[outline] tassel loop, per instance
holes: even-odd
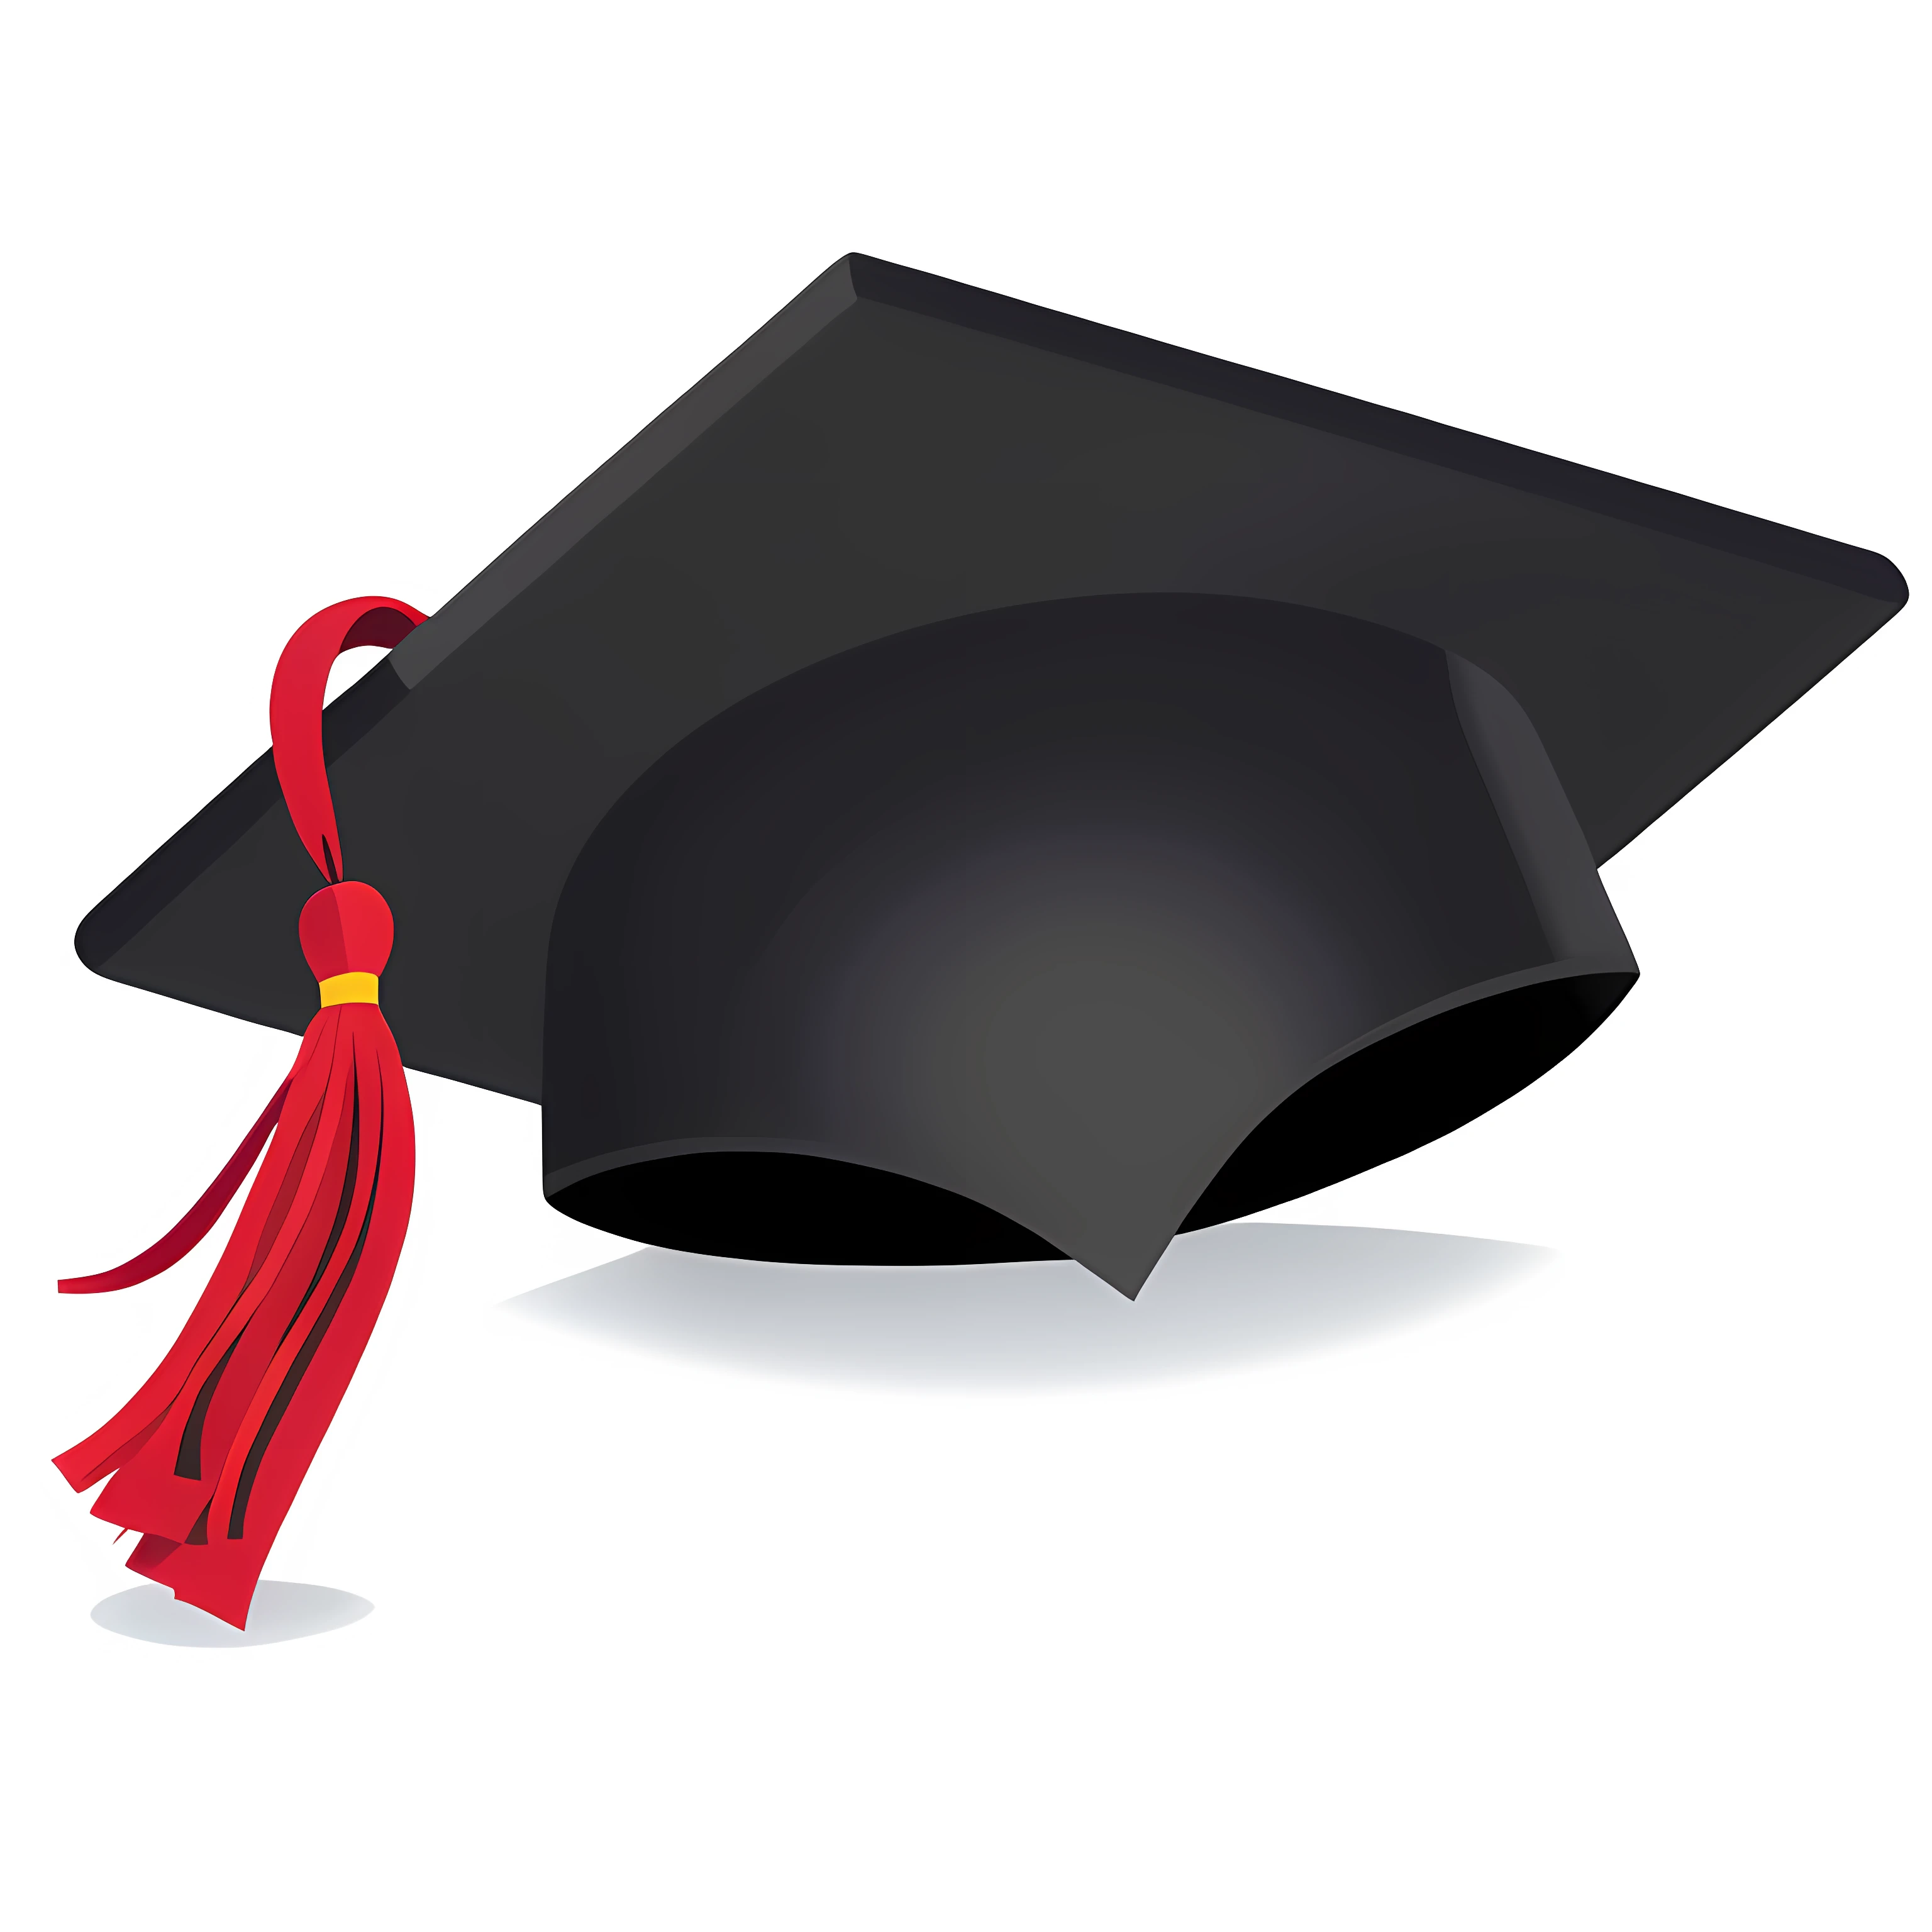
[[[292,820],[304,848],[329,884],[338,883],[344,876],[340,842],[321,741],[321,716],[329,669],[342,651],[362,646],[392,647],[424,620],[422,614],[395,600],[365,597],[338,603],[313,616],[292,634],[279,658],[271,688],[270,715],[274,766]]]

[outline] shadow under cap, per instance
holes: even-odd
[[[1527,1281],[1552,1259],[1549,1251],[1518,1244],[1395,1229],[1246,1222],[1181,1237],[1168,1249],[1138,1300],[1130,1306],[1070,1262],[904,1269],[769,1264],[650,1250],[530,1292],[501,1304],[505,1311],[580,1339],[794,1378],[910,1388],[1040,1390],[1137,1384],[1251,1369],[1328,1348],[1363,1343],[1456,1313]]]

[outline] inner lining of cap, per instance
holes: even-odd
[[[602,1172],[550,1195],[551,1204],[572,1217],[628,1238],[670,1248],[755,1260],[871,1265],[911,1265],[1060,1258],[1060,1251],[998,1213],[961,1195],[888,1171],[804,1154],[746,1150],[700,1152],[641,1162]]]
[[[1358,1051],[1300,1088],[1254,1129],[1210,1184],[1181,1224],[1182,1232],[1216,1224],[1292,1200],[1412,1150],[1451,1131],[1529,1084],[1594,1031],[1628,990],[1634,975],[1602,972],[1514,988],[1434,1016]],[[955,1264],[1056,1258],[1060,1251],[995,1210],[954,1192],[884,1170],[812,1155],[760,1150],[706,1151],[639,1162],[598,1172],[550,1195],[551,1204],[570,1216],[625,1238],[664,1247],[753,1260],[855,1265]]]
[[[1182,1232],[1216,1225],[1313,1192],[1407,1153],[1452,1131],[1526,1088],[1573,1051],[1609,1016],[1634,982],[1634,974],[1613,972],[1584,974],[1514,988],[1439,1013],[1361,1048],[1302,1086],[1253,1130],[1206,1188],[1182,1224]]]

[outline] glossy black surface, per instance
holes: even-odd
[[[1051,598],[1120,592],[1210,592],[1279,601],[1363,618],[1445,646],[1498,678],[1528,713],[1599,862],[1688,789],[1885,620],[1905,596],[1896,570],[1873,554],[893,266],[852,256],[832,269],[489,567],[332,712],[332,781],[355,867],[391,898],[401,937],[383,995],[408,1064],[532,1099],[540,1097],[544,965],[556,895],[590,831],[638,776],[708,719],[805,665],[932,621]],[[86,963],[112,977],[295,1030],[314,998],[292,935],[311,878],[286,826],[266,757],[89,916],[76,940]]]
[[[641,1240],[790,1259],[950,1262],[1013,1258],[1018,1229],[1132,1293],[1179,1227],[1283,1200],[1442,1133],[1520,1088],[1574,1046],[1634,980],[1636,968],[1540,746],[1507,694],[1432,646],[1357,621],[1254,601],[1172,596],[1072,600],[952,621],[849,652],[776,684],[692,735],[637,783],[588,841],[559,904],[548,966],[544,1087],[546,1191],[566,1211]],[[722,1159],[755,1155],[772,1194],[734,1184]],[[1329,1097],[1318,1123],[1280,1109],[1312,1081]],[[903,1184],[944,1192],[914,1210]]]

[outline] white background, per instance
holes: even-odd
[[[834,258],[857,248],[1868,545],[1926,579],[1924,13],[1892,5],[664,7],[16,7],[0,56],[4,234],[6,1254],[1,1292],[0,1912],[23,1926],[1922,1926],[1932,1913],[1927,1212],[1927,659],[1912,608],[1606,869],[1646,978],[1604,1032],[1532,1090],[1442,1144],[1170,1258],[1133,1307],[1070,1268],[889,1277],[652,1258],[554,1288],[628,1252],[543,1206],[535,1108],[422,1078],[416,1220],[388,1312],[268,1570],[374,1601],[354,1626],[263,1648],[170,1648],[109,1634],[88,1611],[134,1580],[45,1460],[114,1409],[161,1353],[200,1284],[192,1268],[124,1296],[57,1301],[52,1281],[144,1246],[200,1191],[281,1075],[292,1040],[91,978],[70,950],[83,913],[262,747],[273,653],[312,608],[368,591],[434,607]]]

